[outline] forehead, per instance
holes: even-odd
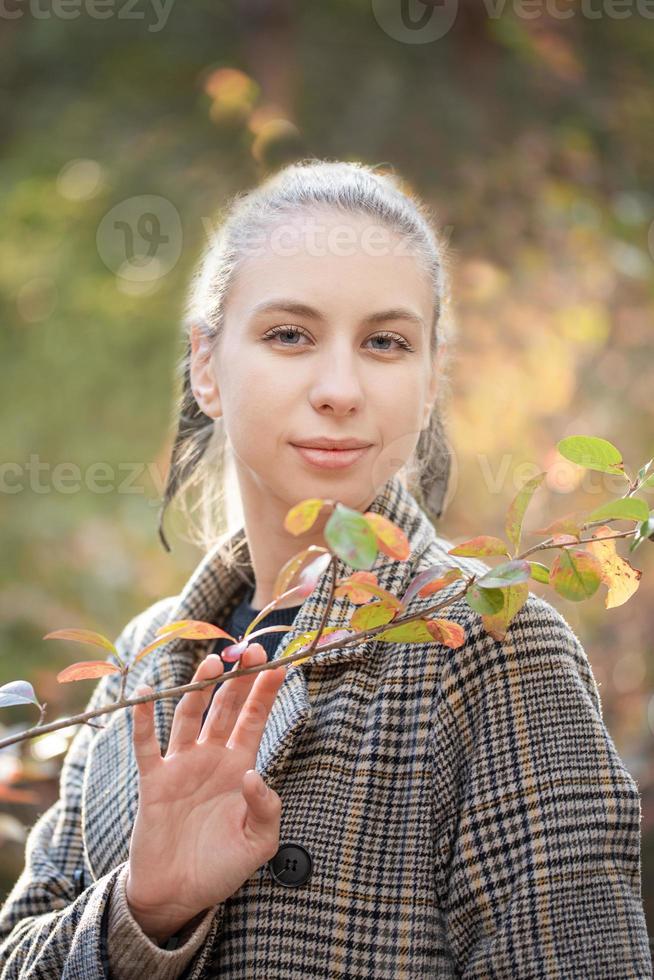
[[[428,323],[433,302],[432,286],[427,271],[406,237],[395,232],[376,218],[331,211],[312,211],[291,217],[282,217],[264,231],[252,236],[240,262],[226,302],[226,311],[246,315],[273,296],[290,295],[330,311],[345,306],[352,312],[374,306],[412,306]]]

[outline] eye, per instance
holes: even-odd
[[[307,333],[296,326],[290,325],[279,325],[270,329],[262,338],[265,341],[272,340],[283,335],[295,335],[308,337]],[[401,335],[386,331],[383,331],[373,335],[369,340],[379,339],[386,340],[392,340],[401,348],[407,351],[414,351],[414,348]],[[383,353],[391,350],[388,347],[382,348],[377,347],[376,350]],[[300,346],[296,343],[282,343],[282,346]]]
[[[261,338],[265,341],[274,339],[282,335],[296,334],[307,337],[308,335],[299,328],[292,325],[280,325],[272,328]],[[281,346],[299,346],[296,344],[284,344]]]

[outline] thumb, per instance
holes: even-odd
[[[250,769],[244,774],[242,786],[243,795],[248,807],[246,815],[246,822],[253,833],[260,835],[270,832],[274,825],[279,822],[281,802],[277,793],[269,788],[259,773],[254,769]]]

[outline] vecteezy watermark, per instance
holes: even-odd
[[[178,211],[170,201],[159,195],[139,195],[124,200],[113,207],[103,218],[98,227],[96,241],[98,252],[105,265],[120,278],[137,283],[145,283],[158,280],[172,270],[180,257],[183,240],[182,224]]]
[[[95,461],[82,468],[76,463],[69,461],[60,461],[54,464],[41,460],[39,454],[31,453],[26,462],[10,461],[0,461],[0,494],[13,495],[27,491],[40,495],[59,493],[68,495],[84,491],[100,494],[116,493],[121,494],[146,494],[145,486],[136,483],[144,474],[148,476],[158,496],[147,501],[149,506],[160,506],[164,485],[163,474],[156,462],[122,462],[115,465],[104,461]]]
[[[120,202],[104,215],[98,227],[96,238],[98,253],[107,267],[121,280],[136,284],[149,284],[161,279],[174,268],[182,252],[183,232],[180,216],[174,205],[164,197],[153,195],[138,195]],[[394,256],[414,256],[416,246],[409,236],[398,233],[378,220],[369,221],[360,216],[339,220],[308,213],[286,219],[280,218],[268,225],[258,225],[240,236],[237,247],[241,258],[255,258],[270,254],[283,258],[291,258],[299,255],[349,257],[359,254],[375,257]],[[220,224],[205,216],[201,220],[207,242],[220,250]],[[454,227],[448,224],[439,233],[439,238],[446,245]]]
[[[146,0],[145,9],[139,9],[139,0],[0,0],[0,19],[14,20],[27,15],[37,20],[57,19],[62,20],[74,20],[83,14],[91,19],[106,20],[111,18],[140,21],[147,23],[147,31],[153,33],[161,31],[166,25],[175,0]]]
[[[413,256],[416,247],[409,236],[397,232],[380,221],[369,221],[357,216],[351,220],[335,221],[333,216],[323,219],[310,212],[285,220],[277,220],[269,225],[256,227],[239,239],[238,250],[245,257],[259,257],[268,252],[281,258],[293,257],[302,254],[314,257],[351,257],[357,254],[363,254],[373,257],[396,256]],[[202,222],[208,242],[214,242],[221,226],[214,226],[210,218],[203,218]],[[440,233],[440,238],[446,242],[454,226],[445,226]]]
[[[654,0],[577,0],[573,3],[569,0],[481,0],[489,19],[499,19],[508,12],[518,19],[531,20],[546,18],[553,20],[566,20],[578,16],[591,20],[606,19],[621,20],[634,16],[650,20],[654,19]],[[459,0],[372,0],[373,14],[379,25],[389,37],[407,44],[421,44],[433,42],[445,36],[453,26],[457,16]]]

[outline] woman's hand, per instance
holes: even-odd
[[[163,758],[154,728],[154,701],[133,706],[133,745],[139,772],[139,805],[131,837],[126,895],[132,913],[144,931],[159,941],[169,937],[202,911],[228,898],[263,864],[277,853],[282,802],[254,770],[259,744],[271,707],[287,672],[285,666],[225,681],[216,691],[201,731],[202,716],[211,699],[213,686],[183,695],[176,707],[166,754]],[[204,658],[192,680],[221,676],[225,665],[216,653]],[[267,661],[263,646],[253,643],[242,656],[238,666],[248,667]],[[133,692],[138,696],[152,689],[142,684]]]

